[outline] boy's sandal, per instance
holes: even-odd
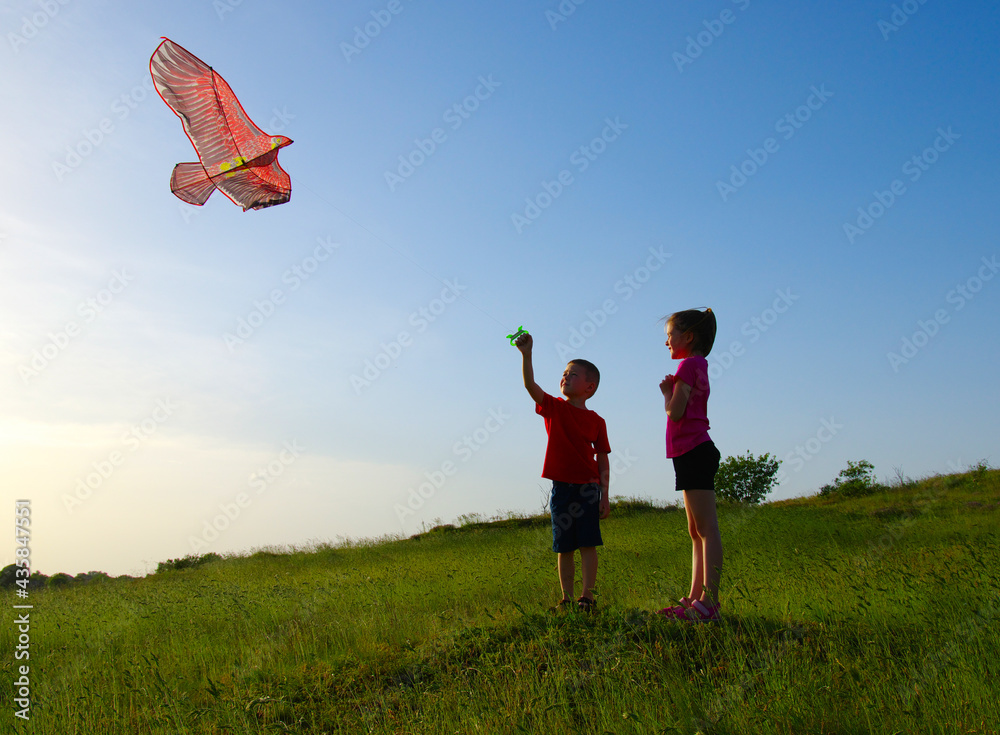
[[[572,600],[568,598],[562,598],[557,605],[557,609],[561,610],[565,610],[569,608],[574,604]]]
[[[581,612],[593,612],[596,608],[596,604],[595,600],[581,596],[577,601],[577,604]]]

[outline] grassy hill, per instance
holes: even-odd
[[[997,733],[1000,721],[1000,471],[979,471],[900,484],[861,498],[811,497],[750,507],[720,506],[725,558],[722,623],[694,626],[651,614],[687,590],[691,552],[682,509],[619,501],[603,527],[596,615],[556,613],[557,585],[547,517],[443,527],[410,539],[229,558],[133,580],[108,580],[31,592],[31,720],[11,717],[17,661],[5,654],[0,689],[14,732],[47,735],[139,733],[692,733]],[[16,628],[6,625],[0,644],[9,653],[16,647]]]

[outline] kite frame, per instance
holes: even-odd
[[[162,47],[168,42],[191,56],[206,66],[212,73],[211,80],[215,101],[235,149],[240,153],[240,157],[244,158],[220,99],[215,77],[226,81],[214,68],[195,55],[186,48],[166,37],[159,37],[162,39],[152,54],[148,65],[151,77],[154,82],[154,88],[161,99],[174,114],[184,122],[184,117],[164,98],[158,87],[153,70],[153,60]],[[216,179],[241,170],[245,170],[260,182],[263,188],[272,189],[272,185],[251,169],[250,163],[270,153],[270,151],[261,154],[232,169],[213,175],[205,167],[198,147],[188,131],[187,126],[182,124],[182,129],[198,156],[197,164],[201,166],[206,176],[224,196],[234,204],[241,207],[244,212],[250,209],[260,209],[287,203],[290,199],[291,190],[289,185],[288,199],[282,202],[267,203],[257,207],[246,207],[235,199],[215,183]],[[245,118],[262,136],[271,138],[278,137],[267,133],[258,126],[246,112],[238,97],[233,92],[233,99]],[[275,156],[274,165],[291,179],[287,171],[283,169]],[[287,147],[292,141],[277,148]]]

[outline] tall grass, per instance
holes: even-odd
[[[117,580],[32,592],[32,719],[12,723],[11,731],[49,735],[136,733],[833,733],[998,733],[997,653],[1000,648],[1000,472],[990,471],[903,483],[859,499],[815,498],[750,507],[720,506],[725,551],[722,622],[692,626],[653,614],[687,589],[690,553],[683,512],[639,502],[619,502],[603,527],[596,615],[554,612],[558,592],[547,519],[512,519],[492,524],[472,519],[462,528],[441,528],[413,539],[231,558],[133,580]],[[10,716],[15,662],[6,655],[0,684]],[[0,647],[13,651],[13,630],[6,625]]]

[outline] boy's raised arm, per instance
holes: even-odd
[[[535,382],[533,372],[532,360],[531,356],[533,341],[530,334],[525,333],[515,341],[515,345],[522,354],[522,368],[524,384],[529,394],[537,404],[541,404],[544,399],[545,394],[539,385]]]

